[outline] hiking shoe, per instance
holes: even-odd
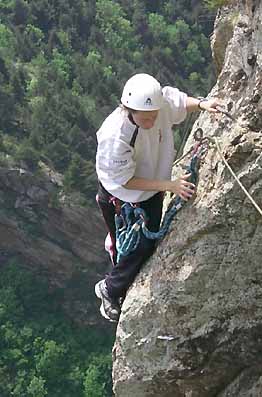
[[[95,293],[98,298],[101,299],[102,302],[100,307],[100,311],[103,317],[113,322],[117,322],[119,318],[121,310],[119,303],[115,300],[109,296],[105,280],[100,280],[95,286]]]

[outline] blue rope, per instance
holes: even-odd
[[[143,233],[146,238],[155,240],[163,238],[167,233],[170,225],[174,217],[177,213],[187,202],[178,196],[174,201],[174,203],[170,209],[166,212],[160,230],[157,232],[150,231],[146,226],[147,217],[145,212],[141,207],[137,207],[130,203],[124,203],[121,207],[121,213],[115,215],[116,236],[117,262],[123,256],[127,256],[137,248],[141,239],[141,233]],[[186,174],[192,173],[191,174],[189,181],[196,184],[200,153],[197,153],[192,157],[189,165],[186,170]]]

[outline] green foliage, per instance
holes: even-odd
[[[4,397],[14,396],[19,397],[40,397],[44,396],[55,397],[85,397],[96,396],[95,391],[101,391],[101,397],[112,397],[111,366],[110,350],[113,338],[100,334],[97,330],[80,328],[72,324],[64,315],[59,303],[59,295],[49,291],[46,280],[35,276],[28,270],[17,263],[13,262],[1,271],[0,288],[0,395]]]
[[[19,146],[18,147],[14,156],[15,160],[19,161],[23,161],[31,170],[34,170],[38,168],[38,163],[40,159],[40,154],[32,147],[30,145],[27,141],[23,141],[23,143]]]
[[[47,157],[53,161],[53,163],[58,171],[64,171],[69,163],[70,159],[70,151],[68,147],[68,145],[64,144],[60,139],[56,139],[56,140],[52,142],[46,146],[45,155],[46,153]]]
[[[84,396],[89,397],[103,397],[109,395],[112,388],[111,375],[110,377],[111,369],[111,356],[109,355],[106,357],[101,355],[99,356],[94,356],[86,372],[84,380]]]
[[[14,137],[6,134],[2,134],[1,137],[1,150],[10,155],[14,155],[16,153],[18,146],[17,139]]]
[[[223,6],[229,3],[231,1],[229,0],[204,0],[204,4],[205,2],[206,4],[207,5],[209,9],[213,10]]]
[[[67,57],[60,53],[57,49],[53,49],[53,59],[51,63],[51,65],[55,71],[58,77],[65,81],[66,83],[69,81],[70,73],[70,65],[68,60]]]
[[[96,367],[90,366],[87,372],[86,377],[84,383],[85,391],[85,395],[89,397],[103,397],[104,395],[104,389],[103,385],[99,383],[99,373]]]
[[[171,46],[174,45],[178,47],[178,48],[183,45],[182,44],[187,42],[190,38],[191,34],[189,25],[183,20],[182,19],[178,19],[174,24],[170,24],[167,28],[168,37],[168,41]]]
[[[28,392],[29,396],[36,397],[43,397],[47,395],[47,391],[45,387],[45,381],[43,378],[35,376],[33,376],[27,388],[27,394]]]
[[[82,190],[89,198],[91,195],[90,190],[95,195],[96,182],[96,178],[95,173],[94,166],[92,162],[83,160],[80,155],[76,154],[73,157],[71,162],[64,176],[64,183],[65,189],[69,192],[75,190]]]
[[[46,158],[51,166],[65,175],[66,190],[77,190],[86,196],[87,201],[93,200],[96,187],[95,167],[96,138],[95,133],[104,119],[118,104],[123,84],[135,72],[145,72],[155,75],[163,84],[174,85],[192,95],[205,95],[213,83],[213,76],[210,61],[209,35],[212,28],[210,21],[212,17],[202,4],[184,0],[148,1],[99,0],[95,1],[83,0],[60,0],[56,1],[46,0],[12,0],[0,2],[0,134],[14,137],[17,148],[6,144],[5,151],[28,163],[34,169],[39,158]],[[219,5],[223,0],[205,0],[210,5]],[[198,19],[204,15],[203,23]]]
[[[110,46],[110,51],[111,49],[116,50],[118,54],[125,53],[125,51],[132,51],[132,46],[135,46],[134,37],[134,31],[130,22],[126,17],[121,6],[116,2],[109,0],[96,0],[96,20],[99,27],[104,37],[106,45]]]
[[[13,50],[15,43],[15,38],[13,33],[10,29],[9,27],[2,23],[0,23],[0,54],[8,58],[12,56],[13,54]]]
[[[160,40],[166,37],[167,29],[167,24],[165,20],[164,16],[154,13],[150,13],[148,16],[148,24],[149,30],[152,35],[156,40]]]

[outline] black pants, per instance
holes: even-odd
[[[111,272],[105,277],[109,295],[114,298],[124,297],[129,286],[131,285],[145,260],[153,253],[155,246],[155,240],[149,240],[142,234],[140,242],[136,250],[130,254],[121,258],[117,264],[116,258],[116,250],[115,243],[116,237],[114,216],[115,218],[115,207],[112,201],[112,197],[100,183],[98,191],[97,201],[102,213],[113,243],[113,259],[114,265]],[[161,192],[156,194],[148,200],[139,203],[140,207],[144,209],[148,218],[147,228],[154,232],[158,231],[160,225],[162,212],[163,198],[163,193]]]

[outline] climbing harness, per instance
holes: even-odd
[[[147,239],[156,240],[162,239],[167,233],[170,225],[174,217],[177,213],[187,202],[180,197],[176,197],[171,207],[166,211],[160,230],[157,232],[150,231],[147,227],[147,217],[145,211],[136,204],[128,203],[124,203],[121,207],[121,211],[117,210],[115,215],[116,235],[116,247],[118,255],[117,260],[119,261],[120,257],[128,255],[138,247],[142,233]],[[186,168],[186,174],[191,174],[189,180],[192,183],[196,184],[199,166],[209,147],[210,139],[203,136],[203,131],[200,127],[195,133],[194,136],[196,143],[186,154],[192,153],[190,164]],[[176,163],[181,160],[186,156],[182,156]]]

